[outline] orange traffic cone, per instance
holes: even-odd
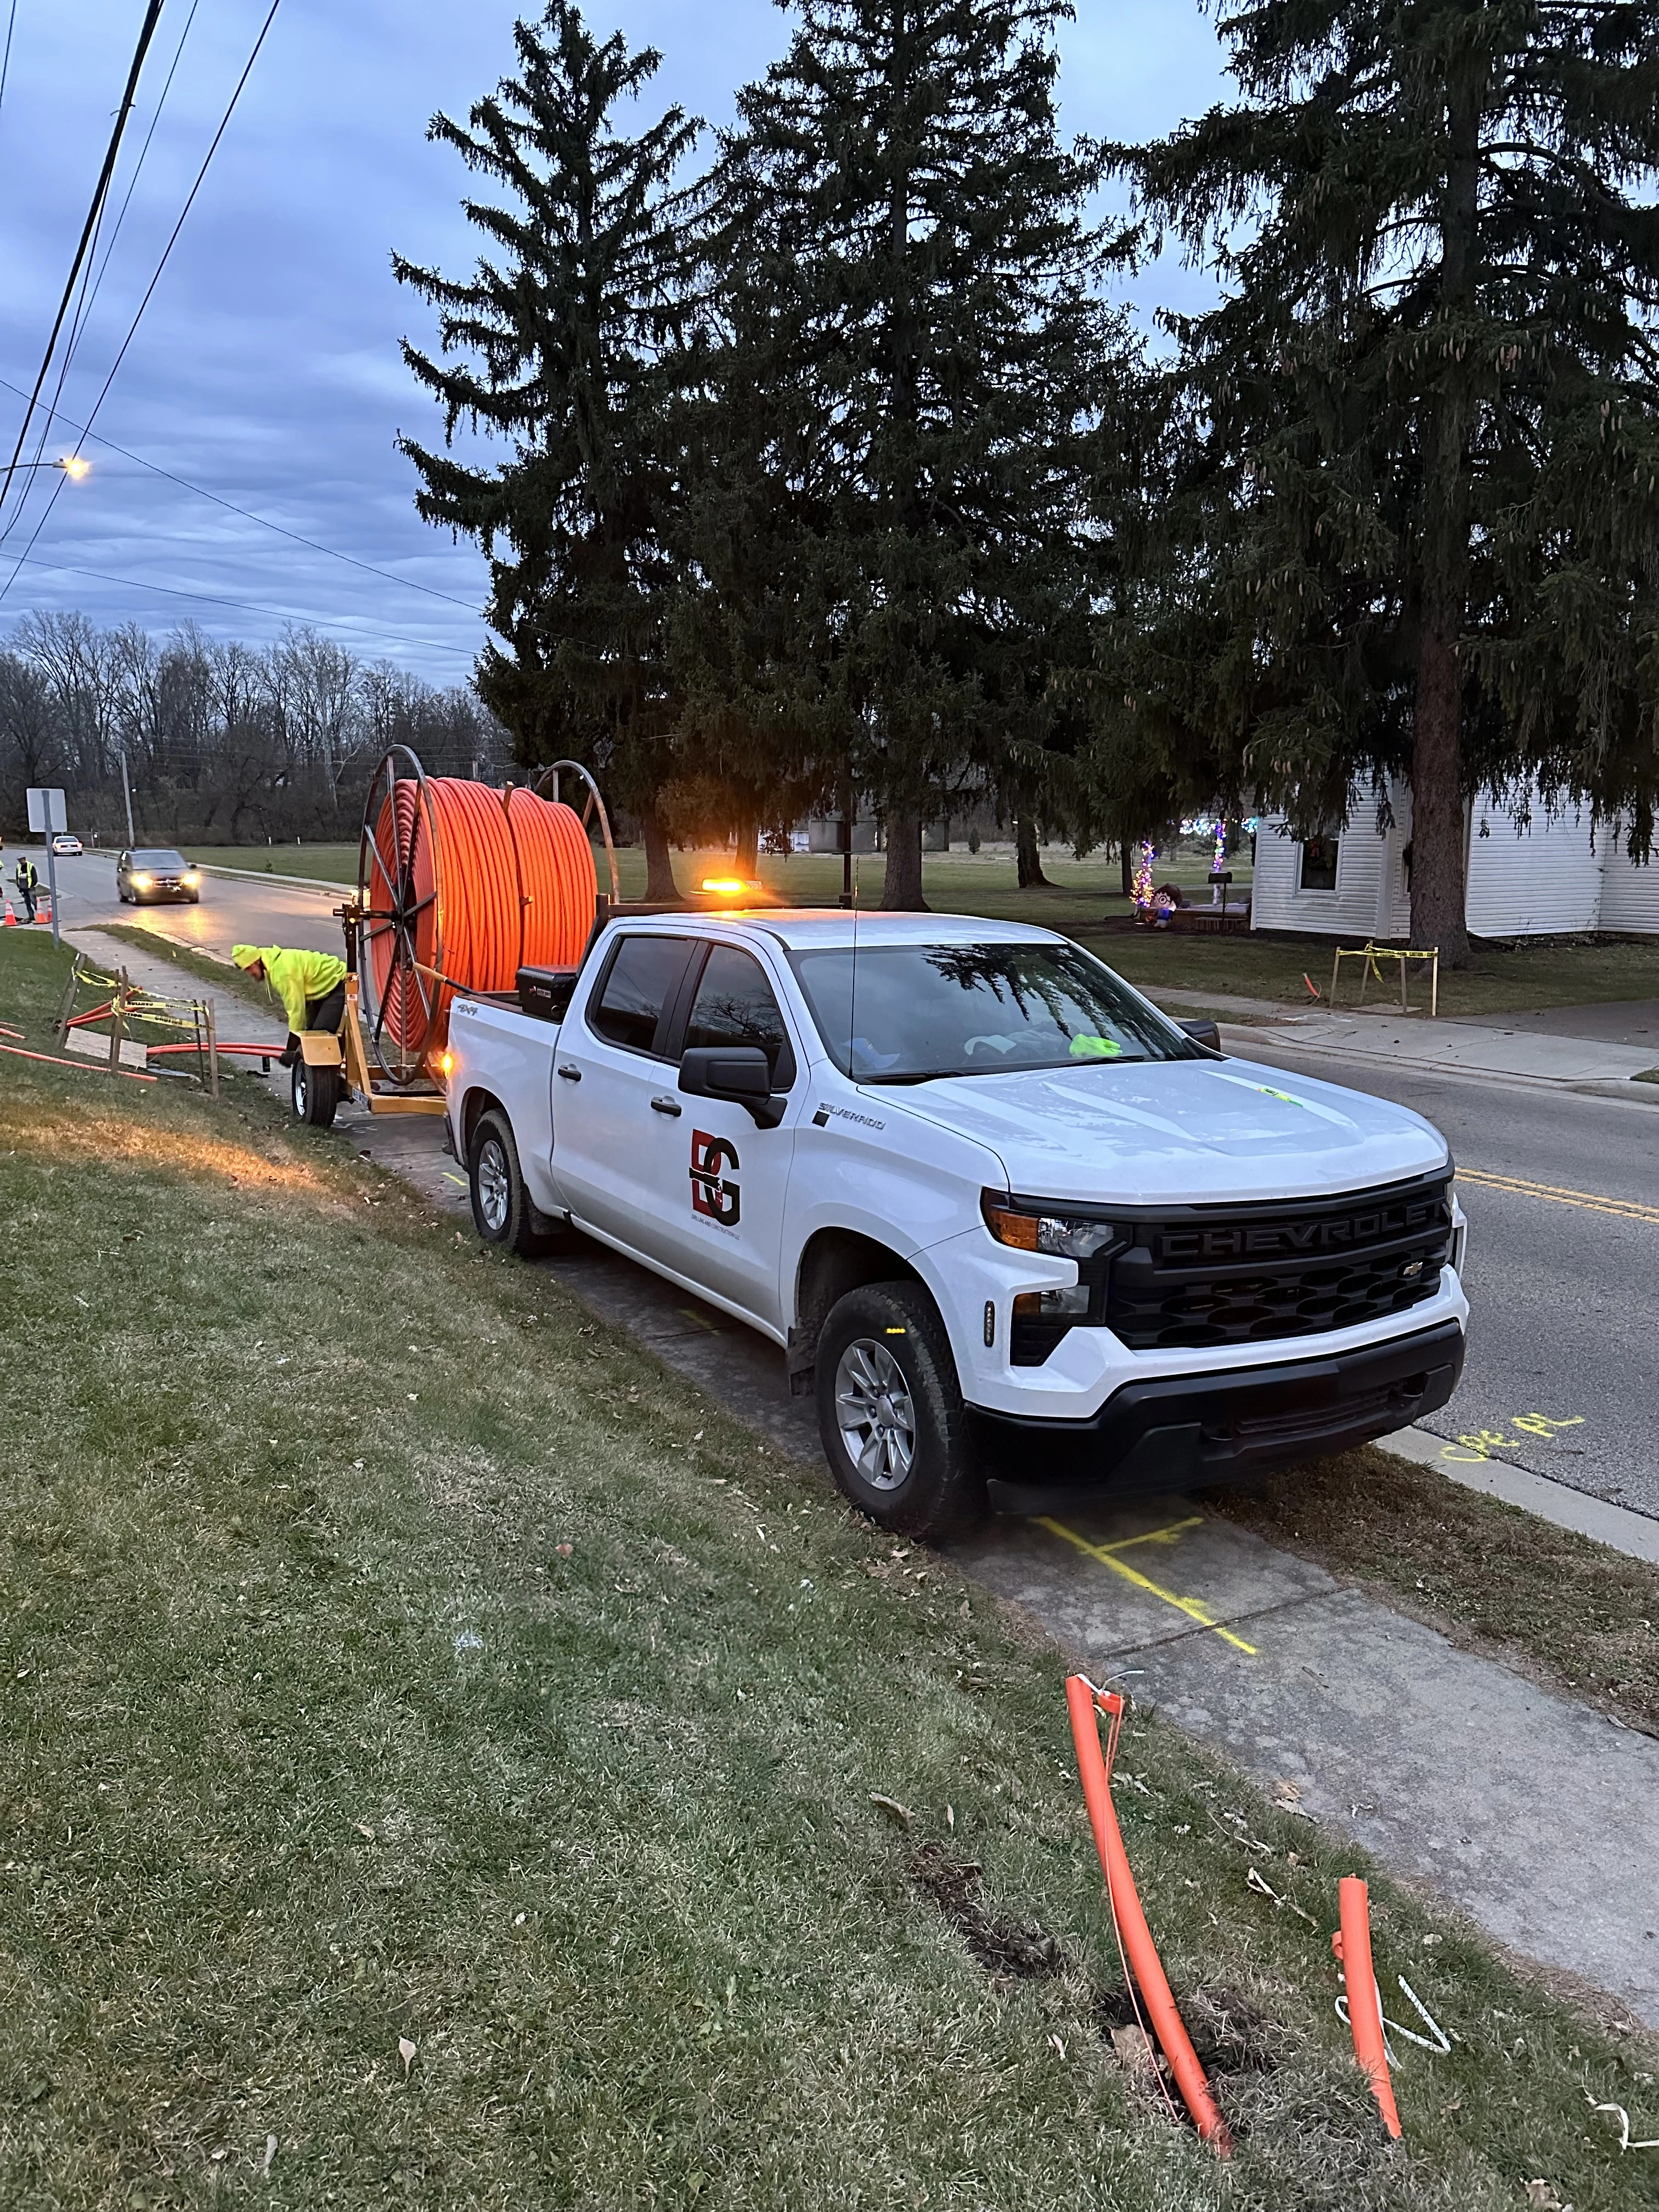
[[[17,919],[9,897],[5,900],[3,927],[18,927]]]
[[[52,915],[50,898],[40,902],[35,916],[35,923],[51,926],[52,920]]]

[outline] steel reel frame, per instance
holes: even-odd
[[[411,989],[424,1012],[428,1039],[437,1014],[443,967],[443,892],[441,853],[428,777],[413,749],[401,744],[392,745],[374,772],[367,798],[360,840],[358,901],[361,916],[360,994],[368,1025],[369,1050],[387,1079],[399,1088],[409,1088],[425,1076],[427,1044],[416,1050],[386,1036],[387,1005],[401,977],[403,1002],[408,1006]],[[396,805],[398,785],[412,781],[417,787],[407,851],[404,848]],[[387,809],[397,844],[395,879],[374,838],[381,812]],[[431,854],[433,889],[424,898],[416,896],[415,862],[422,830]],[[416,950],[418,921],[429,907],[434,908],[432,962],[420,963]],[[392,956],[385,994],[377,989],[373,946],[390,935]]]

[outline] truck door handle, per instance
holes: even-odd
[[[581,1079],[580,1070],[568,1065],[558,1066],[556,1072],[561,1079],[579,1083]]]
[[[678,1119],[683,1114],[683,1109],[678,1102],[670,1097],[662,1096],[653,1098],[650,1103],[653,1111]]]

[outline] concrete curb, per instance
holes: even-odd
[[[1413,1426],[1377,1440],[1376,1448],[1434,1471],[1463,1486],[1498,1498],[1552,1523],[1650,1564],[1659,1565],[1659,1520],[1590,1495],[1505,1462],[1449,1461],[1442,1456],[1448,1439]]]

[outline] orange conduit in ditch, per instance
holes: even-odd
[[[1390,2080],[1382,2019],[1381,2000],[1375,1977],[1370,1940],[1367,1883],[1359,1877],[1343,1877],[1339,1883],[1340,1929],[1332,1938],[1333,1949],[1344,1973],[1351,2033],[1357,2060],[1367,2076],[1389,2136],[1397,2139],[1403,2135]]]
[[[55,1056],[22,1049],[14,1045],[0,1044],[0,1053],[77,1072],[94,1073],[103,1072],[96,1063],[70,1060]],[[123,1067],[118,1067],[114,1072],[131,1079],[154,1084],[159,1078]]]
[[[431,1056],[446,1040],[452,986],[485,993],[513,991],[520,966],[569,967],[578,963],[594,922],[597,878],[589,839],[575,811],[518,787],[502,791],[459,778],[428,780],[429,817],[415,780],[401,780],[382,805],[372,842],[386,874],[427,903],[413,922],[414,960],[448,980],[416,975],[394,963],[394,932],[370,924],[368,944],[377,1004],[384,1003],[386,1031],[405,1050]],[[369,904],[377,909],[386,904],[386,875],[371,867]]]
[[[1223,2157],[1231,2154],[1231,2139],[1173,1997],[1142,1908],[1123,1846],[1110,1790],[1109,1764],[1102,1752],[1097,1709],[1105,1711],[1113,1721],[1112,1748],[1123,1711],[1123,1700],[1115,1693],[1099,1692],[1082,1675],[1073,1675],[1066,1680],[1067,1705],[1087,1811],[1107,1884],[1109,1899],[1132,1984],[1130,1993],[1144,2002],[1159,2044],[1198,2131]]]

